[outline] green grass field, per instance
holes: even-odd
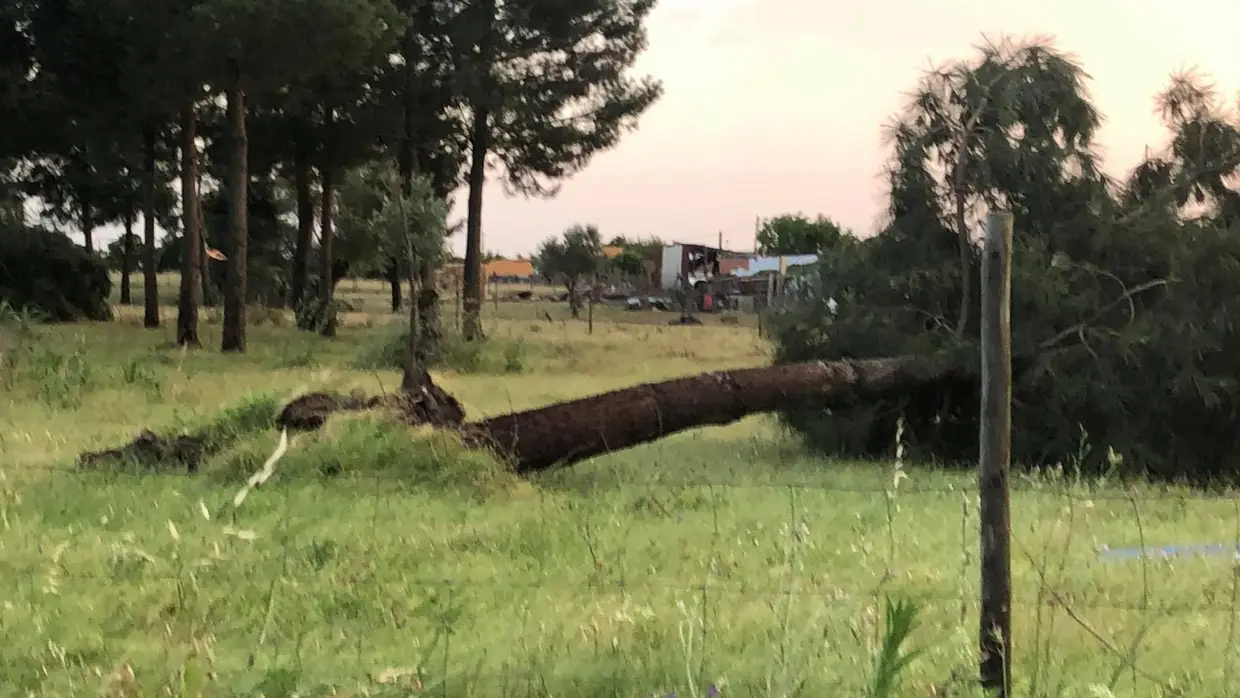
[[[375,363],[404,319],[384,312],[380,286],[341,289],[364,301],[332,341],[299,332],[280,313],[255,313],[246,356],[220,355],[218,321],[208,312],[202,352],[170,348],[172,309],[162,330],[142,330],[139,307],[122,309],[111,324],[4,329],[0,426],[0,694],[18,696],[707,696],[870,696],[887,628],[885,601],[913,600],[921,609],[901,652],[921,649],[890,696],[976,695],[964,685],[976,673],[977,519],[972,477],[881,463],[843,463],[808,455],[768,417],[687,433],[526,482],[515,479],[484,455],[464,452],[448,435],[391,425],[372,413],[334,420],[321,433],[296,436],[272,479],[234,508],[233,495],[276,445],[270,422],[281,401],[305,390],[393,390],[399,375]],[[1019,478],[1013,495],[1016,685],[1021,696],[1236,696],[1237,573],[1233,556],[1111,561],[1098,559],[1101,547],[1238,542],[1240,513],[1235,499],[1152,488],[1125,489],[1053,475]],[[489,344],[480,351],[452,348],[451,367],[434,377],[479,417],[677,375],[769,362],[769,349],[749,326],[623,324],[603,316],[591,336],[560,307],[548,323],[520,304],[488,305]],[[217,421],[239,439],[198,474],[75,473],[79,452],[121,445],[144,427],[165,430]]]

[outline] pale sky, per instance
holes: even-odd
[[[966,56],[983,37],[1052,35],[1058,49],[1075,54],[1092,77],[1089,88],[1105,120],[1100,136],[1108,172],[1122,172],[1140,162],[1145,146],[1160,147],[1167,138],[1154,112],[1153,98],[1177,69],[1195,67],[1212,76],[1221,91],[1233,98],[1240,89],[1240,48],[1233,37],[1240,24],[1240,1],[1227,0],[1041,0],[1024,4],[989,0],[871,0],[839,3],[826,0],[661,0],[650,21],[650,47],[638,68],[664,81],[665,95],[641,120],[640,128],[566,184],[557,198],[543,202],[506,198],[498,186],[488,187],[484,201],[484,248],[508,254],[531,251],[541,239],[577,222],[597,224],[605,236],[654,234],[665,240],[714,243],[720,230],[731,249],[752,249],[755,217],[791,212],[823,213],[862,233],[870,231],[883,206],[881,126],[900,109],[902,94],[914,88],[923,68]],[[464,214],[463,196],[454,211]]]
[[[871,0],[847,4],[818,0],[662,0],[650,19],[650,46],[638,69],[663,80],[666,94],[616,148],[598,156],[552,200],[507,198],[498,184],[487,186],[484,201],[484,248],[510,255],[531,252],[541,240],[575,223],[596,223],[606,237],[656,235],[666,240],[712,243],[722,231],[726,247],[752,250],[755,217],[794,212],[823,213],[862,233],[870,232],[883,206],[881,127],[899,110],[902,98],[927,66],[968,56],[982,37],[1053,35],[1056,48],[1076,55],[1092,78],[1088,87],[1105,120],[1100,137],[1108,172],[1120,174],[1141,160],[1145,146],[1161,147],[1167,138],[1154,112],[1153,98],[1177,69],[1196,68],[1211,77],[1233,105],[1240,86],[1240,50],[1232,37],[1240,23],[1240,2],[1229,0],[1048,0],[1026,3],[997,3],[992,0]],[[465,214],[463,190],[454,209],[454,218]],[[463,233],[452,242],[460,253]]]

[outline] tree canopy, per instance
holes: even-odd
[[[824,254],[845,243],[850,234],[841,229],[835,222],[821,214],[812,219],[802,214],[784,214],[763,220],[756,237],[758,253],[766,255],[791,255]]]
[[[527,5],[456,0],[180,0],[149,7],[134,0],[17,0],[0,7],[0,217],[22,225],[25,202],[34,198],[54,220],[82,234],[88,253],[107,253],[93,233],[111,222],[141,229],[117,250],[126,292],[140,246],[148,328],[160,326],[157,271],[164,255],[181,261],[177,342],[197,347],[197,307],[223,296],[222,350],[246,350],[246,305],[257,300],[301,308],[313,285],[317,307],[329,307],[338,270],[383,274],[391,286],[393,311],[403,306],[401,285],[416,271],[422,348],[438,343],[436,272],[443,255],[417,248],[414,259],[384,231],[361,231],[359,220],[388,229],[391,214],[357,214],[357,186],[379,186],[387,198],[393,168],[407,204],[420,200],[427,187],[441,209],[461,185],[469,188],[466,275],[477,282],[482,262],[481,201],[485,178],[497,175],[510,191],[531,196],[555,196],[559,182],[581,170],[594,155],[616,145],[661,93],[660,83],[631,69],[646,46],[646,24],[653,0],[542,1]],[[468,287],[466,305],[476,310],[476,286]],[[208,246],[224,253],[220,261],[208,261]],[[313,325],[330,335],[332,323]]]

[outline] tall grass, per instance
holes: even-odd
[[[336,418],[318,433],[293,435],[270,477],[234,507],[234,495],[273,453],[275,415],[285,399],[305,390],[380,392],[395,385],[398,328],[380,319],[342,327],[339,339],[325,341],[276,321],[251,328],[251,350],[245,357],[176,350],[165,335],[129,325],[123,315],[116,324],[47,327],[0,314],[20,350],[5,350],[7,388],[0,402],[0,562],[10,583],[0,602],[0,684],[12,695],[331,696],[965,696],[980,695],[976,685],[977,518],[972,477],[906,467],[898,431],[887,463],[835,463],[806,454],[767,418],[687,433],[525,481],[441,432],[398,426],[380,412]],[[1240,516],[1233,498],[1083,480],[1066,468],[1020,478],[1013,496],[1016,694],[1029,697],[1229,695],[1237,584],[1232,560],[1206,557],[1116,563],[1099,560],[1099,547],[1235,539]],[[768,350],[745,328],[598,325],[591,336],[581,324],[491,318],[488,344],[445,361],[436,376],[477,417],[703,370],[764,364]],[[143,427],[208,433],[221,446],[196,476],[73,472],[72,461],[83,450],[117,446]],[[208,324],[203,337],[210,347],[219,329]]]

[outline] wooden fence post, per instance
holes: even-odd
[[[981,348],[981,388],[979,432],[980,560],[980,679],[984,690],[1004,698],[1011,696],[1011,536],[1009,478],[1011,451],[1011,411],[1012,387],[1010,310],[1012,245],[1014,224],[1011,212],[995,212],[988,215],[982,269],[980,338]]]

